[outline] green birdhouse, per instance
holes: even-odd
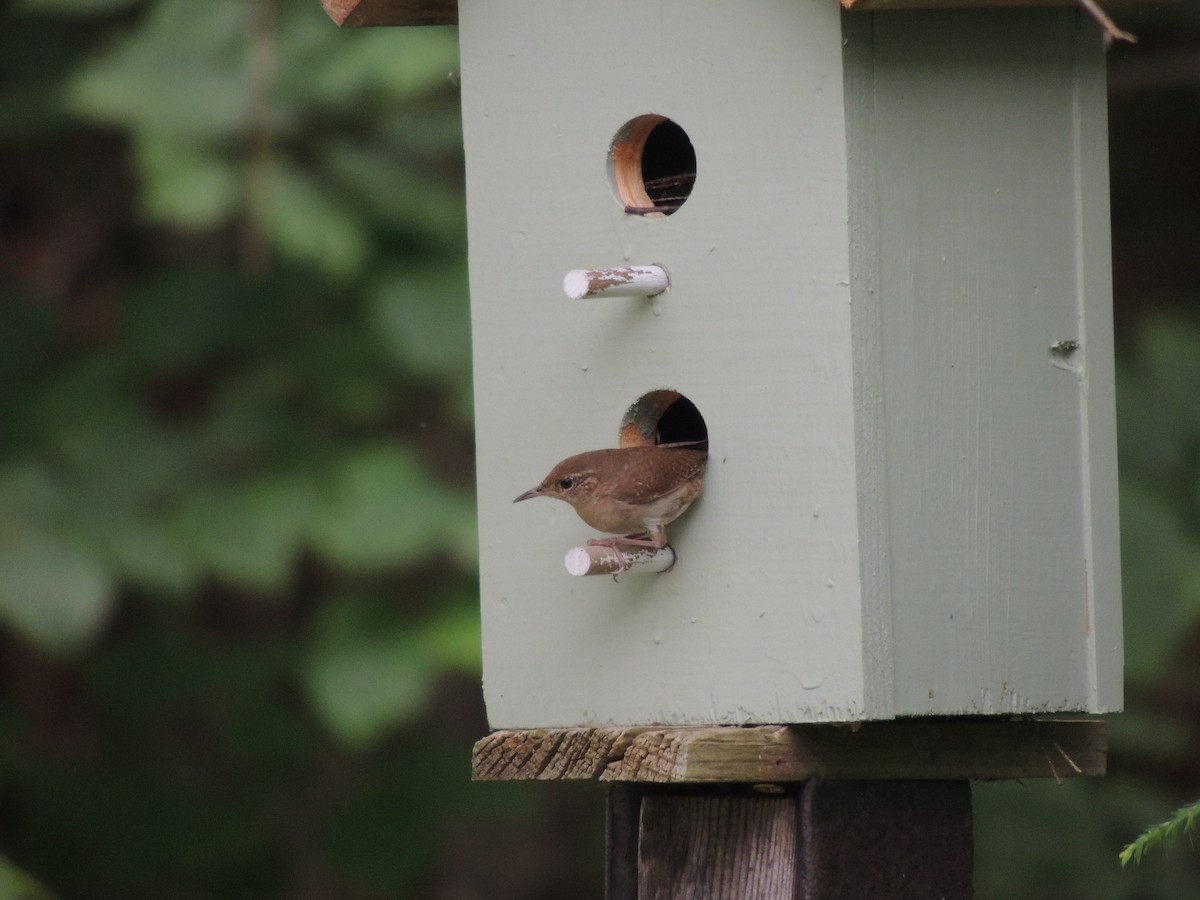
[[[1104,51],[1100,27],[1076,7],[845,12],[832,0],[609,0],[460,0],[461,78],[466,160],[475,381],[485,698],[497,729],[594,725],[795,723],[1117,710],[1122,704],[1122,648],[1115,442]],[[598,536],[565,503],[511,501],[567,456],[622,444],[635,428],[647,442],[709,440],[704,493],[669,530],[672,570],[584,578],[563,567],[564,554]],[[370,4],[403,21],[431,21],[455,11],[439,4]],[[327,0],[352,22],[360,4]]]

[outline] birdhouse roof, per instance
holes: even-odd
[[[328,14],[337,25],[415,25],[456,24],[458,20],[458,0],[320,0]],[[1075,5],[1076,0],[839,0],[845,9],[866,10],[1016,6],[1060,6]]]

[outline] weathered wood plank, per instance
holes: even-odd
[[[458,20],[458,0],[321,0],[326,12],[340,26],[456,24]],[[841,5],[848,10],[871,10],[982,7],[1071,5],[1072,0],[841,0]],[[1160,2],[1165,0],[1115,0],[1114,5],[1129,5],[1133,3]]]
[[[642,900],[773,900],[796,897],[798,821],[796,797],[678,796],[650,796],[643,797],[640,823],[638,897]]]
[[[794,782],[816,777],[872,779],[1063,778],[1105,774],[1108,736],[1103,720],[1055,720],[943,720],[866,723],[859,727],[829,725],[735,727],[547,729],[496,732],[477,742],[473,755],[473,778],[480,780],[587,779],[660,783],[715,782]]]
[[[456,24],[458,20],[457,0],[321,0],[324,10],[338,26],[378,26]]]
[[[638,857],[641,803],[645,787],[631,783],[615,783],[608,788],[606,805],[605,900],[638,900]]]
[[[1045,7],[1077,5],[1075,0],[839,0],[844,9],[856,11],[878,11],[928,9]],[[1125,6],[1169,2],[1171,0],[1104,0],[1101,6]]]
[[[514,780],[601,779],[604,769],[613,761],[623,757],[634,737],[645,729],[637,728],[577,729],[539,729],[524,731],[497,731],[475,743],[472,760],[473,776],[476,780]]]

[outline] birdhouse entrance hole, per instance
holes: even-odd
[[[620,430],[620,446],[624,447],[644,445],[689,442],[706,442],[708,438],[707,428],[703,417],[692,401],[677,391],[669,389],[660,389],[646,393],[631,405],[622,418]]]
[[[618,131],[611,144],[609,154],[609,173],[613,186],[627,213],[655,217],[670,215],[679,209],[690,195],[696,179],[697,167],[694,148],[685,131],[678,124],[661,115],[647,114],[632,119]]]

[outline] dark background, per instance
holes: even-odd
[[[27,0],[0,4],[0,897],[127,898],[599,898],[603,792],[593,785],[469,783],[469,746],[487,730],[480,695],[464,218],[455,31],[444,28],[337,31],[311,0]],[[1116,853],[1144,828],[1200,794],[1200,14],[1195,3],[1116,9],[1116,20],[1142,40],[1110,51],[1111,160],[1129,711],[1112,719],[1110,777],[1062,784],[981,784],[976,787],[979,900],[1200,897],[1198,854],[1187,841],[1122,870]]]

